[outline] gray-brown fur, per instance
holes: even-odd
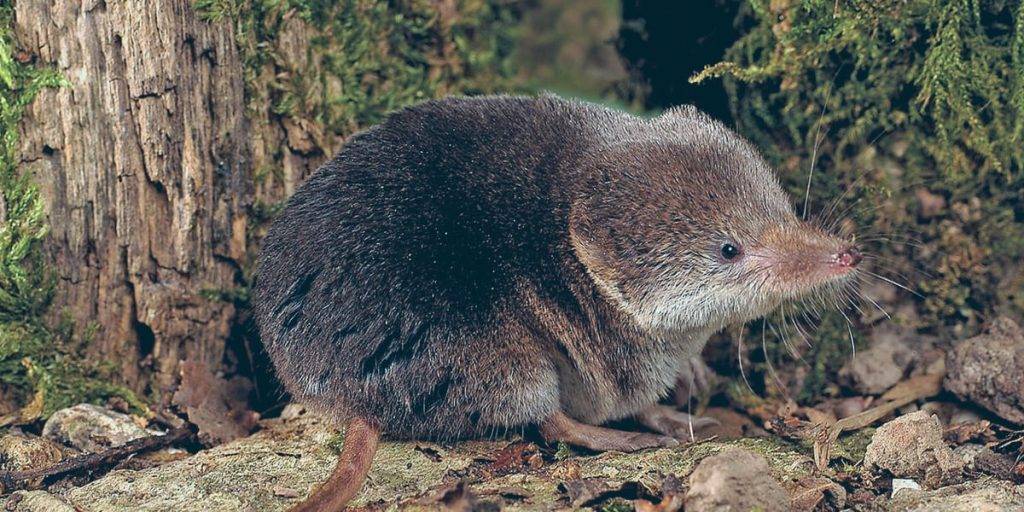
[[[386,436],[445,439],[479,436],[539,423],[559,411],[591,425],[637,414],[667,394],[687,360],[698,355],[708,336],[726,324],[759,316],[783,300],[844,278],[831,261],[846,245],[799,222],[767,165],[747,142],[692,108],[674,109],[650,121],[595,105],[544,97],[451,98],[428,102],[393,113],[381,124],[356,135],[293,196],[267,235],[253,292],[262,338],[285,386],[299,399],[340,417],[361,416],[378,423]],[[737,263],[720,259],[721,245],[729,240],[744,246]],[[798,274],[808,283],[797,287],[786,283]],[[822,266],[801,271],[808,261]]]

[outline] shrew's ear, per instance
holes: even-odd
[[[610,299],[622,306],[626,306],[626,301],[621,286],[621,272],[617,270],[614,259],[612,236],[609,225],[595,220],[592,215],[593,210],[591,201],[581,201],[572,206],[569,217],[569,233],[571,244],[578,259],[602,292]]]

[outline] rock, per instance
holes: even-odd
[[[964,341],[957,345],[947,356],[947,373],[943,386],[962,399],[982,406],[1004,419],[1019,425],[1024,425],[1024,331],[1013,321],[1006,317],[998,317],[987,332]]]
[[[849,417],[860,413],[867,409],[871,404],[872,400],[866,397],[857,396],[859,397],[848,397],[837,400],[832,409],[834,415],[838,419]]]
[[[921,486],[916,481],[909,479],[904,479],[896,478],[892,480],[892,489],[891,494],[894,498],[901,490],[910,490],[917,491],[921,490]]]
[[[49,467],[63,459],[63,453],[61,447],[48,439],[32,436],[12,434],[8,434],[0,438],[0,471],[22,471],[39,468]]]
[[[43,437],[68,445],[83,451],[95,453],[110,447],[124,444],[132,440],[149,436],[150,432],[136,424],[130,416],[90,404],[80,404],[55,412],[46,422],[43,429]]]
[[[966,444],[953,449],[953,455],[958,464],[962,464],[964,471],[971,475],[990,475],[1002,479],[1012,479],[1015,462],[1013,457],[995,452],[986,446],[978,444]]]
[[[880,395],[903,379],[911,365],[916,361],[916,353],[901,341],[898,332],[879,328],[873,335],[872,345],[868,350],[860,352],[840,369],[839,376],[843,383],[858,393],[870,395]]]
[[[963,461],[956,458],[943,439],[943,429],[936,417],[923,411],[919,411],[896,418],[879,427],[873,435],[864,457],[864,466],[866,470],[885,470],[897,478],[907,478],[923,481],[928,487],[937,487],[942,484],[954,481],[960,476],[963,465]]]
[[[3,504],[3,510],[10,512],[76,512],[74,508],[54,495],[44,491],[18,491],[9,496]]]
[[[894,496],[884,509],[895,512],[1024,512],[1024,485],[1015,485],[1010,482],[997,480],[981,480],[927,491],[904,490]]]
[[[723,407],[708,407],[701,416],[716,420],[717,424],[711,425],[701,428],[697,435],[698,440],[713,439],[726,440],[747,437],[767,436],[767,433],[748,416],[739,413],[731,409]]]
[[[790,510],[789,496],[778,481],[771,476],[768,464],[764,457],[743,449],[733,448],[702,460],[689,477],[689,488],[685,497],[685,511],[696,511],[762,510],[766,512]]]

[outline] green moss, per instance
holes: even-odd
[[[602,505],[600,509],[603,512],[633,512],[635,509],[631,502],[623,498],[613,498]]]
[[[69,324],[50,326],[45,319],[55,288],[55,276],[45,268],[41,247],[48,231],[43,200],[38,189],[18,167],[18,125],[26,108],[43,89],[64,86],[64,79],[54,70],[29,65],[16,59],[12,36],[13,8],[9,0],[1,0],[0,5],[0,380],[5,392],[27,405],[20,420],[27,420],[38,415],[46,416],[58,409],[82,401],[100,400],[114,395],[123,397],[140,411],[146,408],[128,390],[110,383],[109,376],[114,372],[100,366],[88,367],[82,363]],[[86,328],[77,338],[86,339],[94,335],[94,329]]]
[[[518,15],[509,2],[490,0],[472,0],[458,3],[458,9],[447,12],[437,1],[379,2],[368,0],[198,0],[193,5],[206,20],[232,19],[243,60],[247,99],[256,112],[267,104],[274,115],[312,120],[326,138],[347,135],[381,120],[387,112],[418,101],[451,93],[474,94],[507,89],[512,79],[513,23]],[[305,57],[285,59],[279,46],[294,22],[305,24]],[[261,177],[273,177],[273,169],[262,169]]]
[[[868,239],[894,234],[922,240],[922,247],[868,240],[869,251],[888,262],[874,267],[923,294],[919,305],[932,331],[964,337],[997,307],[997,284],[1024,252],[1024,60],[1024,7],[1019,0],[912,0],[908,1],[750,0],[740,17],[749,28],[727,53],[724,60],[692,78],[697,82],[713,77],[723,77],[738,129],[767,151],[792,191],[801,199],[812,161],[818,165],[809,201],[813,211],[826,210],[830,201],[845,194],[841,203],[854,206],[848,214]],[[919,215],[918,190],[925,190],[945,201],[949,207],[925,219]]]
[[[868,427],[856,431],[850,434],[841,436],[833,450],[833,459],[840,458],[848,463],[855,464],[860,464],[863,460],[868,446],[876,429]]]

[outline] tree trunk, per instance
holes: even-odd
[[[44,248],[48,266],[60,278],[48,319],[52,326],[67,318],[86,342],[85,355],[90,363],[110,361],[130,388],[167,398],[178,379],[180,361],[189,359],[264,379],[266,370],[236,308],[222,292],[246,288],[261,233],[281,202],[352,134],[400,106],[449,93],[490,92],[512,84],[511,39],[517,7],[505,0],[387,2],[352,0],[335,2],[233,2],[181,0],[15,0],[13,34],[18,62],[55,69],[68,84],[40,92],[19,123],[18,171],[30,173],[46,204],[50,236]]]
[[[138,391],[166,392],[175,382],[179,361],[191,358],[219,366],[234,313],[231,303],[204,298],[202,292],[235,287],[247,246],[247,215],[253,194],[250,138],[245,115],[242,69],[231,22],[200,21],[188,0],[21,0],[15,3],[15,35],[21,47],[42,65],[56,68],[69,82],[64,88],[43,91],[29,109],[21,125],[20,160],[41,188],[47,205],[51,234],[46,254],[60,279],[51,315],[71,318],[79,330],[93,325],[98,329],[87,350],[90,359],[117,364],[125,383]]]

